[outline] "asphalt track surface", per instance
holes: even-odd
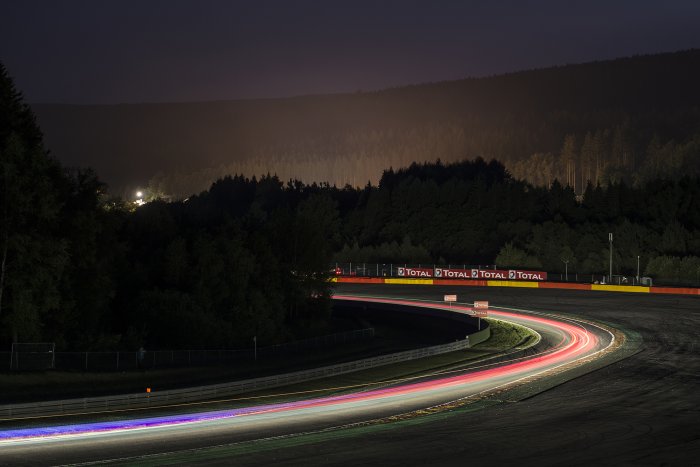
[[[204,422],[196,431],[167,426],[153,431],[135,430],[115,436],[94,436],[87,441],[63,440],[36,445],[0,445],[0,464],[52,464],[107,459],[122,459],[124,463],[151,463],[264,465],[355,464],[378,465],[470,464],[499,465],[510,462],[522,465],[697,465],[700,461],[700,365],[696,341],[699,327],[700,298],[550,290],[461,288],[428,286],[357,285],[345,284],[337,288],[341,293],[437,300],[443,293],[458,293],[461,300],[487,299],[494,305],[550,312],[562,312],[638,332],[643,340],[640,353],[524,399],[508,395],[436,413],[330,431],[324,428],[410,411],[458,396],[458,390],[448,386],[433,391],[397,394],[391,402],[365,397],[344,405],[318,405],[312,410],[283,410],[243,417],[256,423]],[[171,452],[164,456],[132,457],[162,451]],[[602,336],[587,352],[606,345]],[[215,449],[195,449],[214,444]],[[282,436],[303,431],[306,435]]]

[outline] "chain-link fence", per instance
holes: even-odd
[[[343,344],[372,339],[375,333],[373,328],[362,329],[338,333],[276,345],[253,348],[230,350],[156,350],[85,352],[54,352],[52,356],[54,369],[59,370],[100,371],[121,371],[137,369],[217,365],[224,365],[243,360],[266,358],[297,353],[310,350],[327,348]],[[43,353],[39,357],[30,351],[18,351],[12,352],[0,352],[0,369],[6,370],[31,371],[44,370],[46,357]]]
[[[50,369],[54,368],[55,362],[55,343],[12,343],[11,348],[9,363],[10,368],[18,368],[21,366],[30,367],[38,369]]]
[[[639,286],[654,286],[654,280],[650,277],[638,277],[631,275],[614,274],[611,280],[607,275],[601,274],[558,273],[548,273],[548,280],[558,282],[571,282],[582,283],[599,284]]]

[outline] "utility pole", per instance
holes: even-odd
[[[609,283],[612,284],[612,253],[613,237],[613,233],[609,233],[610,256],[609,259]]]
[[[640,257],[638,254],[637,259],[637,284],[639,284],[640,280]]]

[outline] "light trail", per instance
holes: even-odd
[[[39,443],[140,431],[147,432],[161,429],[182,427],[192,429],[210,422],[239,422],[261,416],[273,416],[294,411],[311,414],[321,407],[330,410],[349,410],[370,403],[387,406],[400,401],[415,399],[437,401],[443,404],[518,383],[526,379],[534,378],[584,359],[588,359],[612,345],[614,337],[605,347],[597,334],[589,331],[582,323],[592,327],[592,323],[578,322],[567,318],[528,314],[511,311],[489,310],[490,315],[497,319],[539,329],[557,337],[550,347],[536,354],[469,369],[464,373],[447,376],[443,375],[424,381],[405,383],[383,388],[332,396],[224,410],[199,412],[189,414],[139,418],[127,420],[17,429],[0,431],[0,447],[11,445],[28,445]],[[349,296],[336,296],[342,299],[406,305],[466,312],[469,308],[459,306],[445,307],[441,304],[392,299],[384,299]]]

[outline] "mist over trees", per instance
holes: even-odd
[[[504,75],[401,87],[376,92],[223,102],[82,106],[34,104],[49,146],[70,166],[96,166],[115,194],[131,194],[140,185],[154,195],[181,199],[208,188],[215,180],[235,172],[249,177],[265,173],[277,174],[281,180],[324,181],[338,185],[364,186],[367,180],[376,185],[384,169],[439,159],[447,163],[479,157],[500,160],[514,177],[547,187],[555,179],[582,195],[588,182],[604,185],[624,180],[627,185],[640,185],[659,176],[672,179],[700,174],[700,87],[700,49],[511,73]]]

